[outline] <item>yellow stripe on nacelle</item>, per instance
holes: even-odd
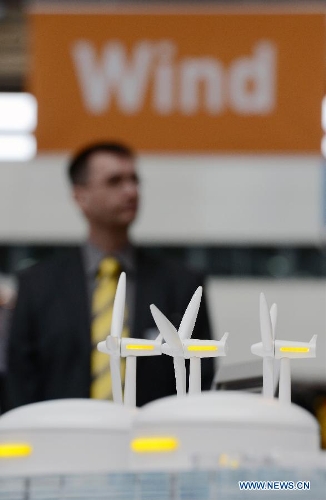
[[[283,352],[301,353],[307,353],[311,350],[307,347],[293,347],[289,346],[287,347],[280,347],[280,351]]]
[[[126,347],[127,350],[154,350],[154,346],[153,345],[149,345],[133,344],[127,344]]]
[[[187,347],[188,351],[217,351],[218,349],[218,347],[213,345],[209,346],[211,345],[202,346],[198,345],[192,345]]]

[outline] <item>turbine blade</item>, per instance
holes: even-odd
[[[273,339],[274,341],[275,339],[276,330],[277,318],[277,305],[278,304],[274,303],[271,308],[270,311],[270,316],[272,325]]]
[[[181,340],[190,339],[194,328],[197,317],[202,295],[202,287],[200,286],[196,290],[191,299],[183,316],[178,332]]]
[[[271,351],[273,348],[273,332],[271,320],[270,315],[267,304],[266,299],[262,292],[260,295],[260,323],[261,335],[263,347],[265,351]]]
[[[113,308],[111,328],[111,336],[120,338],[122,333],[123,328],[125,307],[126,285],[126,273],[122,272],[119,279],[116,291]]]
[[[186,393],[186,376],[185,359],[180,357],[174,357],[173,359],[175,375],[176,382],[176,386],[177,394],[178,396],[182,395]]]
[[[266,356],[263,359],[263,393],[264,397],[273,399],[274,395],[274,360],[272,357]]]
[[[113,401],[117,403],[122,404],[122,386],[121,381],[120,364],[120,360],[121,358],[117,356],[110,356],[110,365],[111,375],[112,387]]]
[[[157,326],[165,341],[172,347],[179,349],[183,352],[183,347],[177,331],[170,321],[166,317],[153,303],[150,308],[152,315]]]

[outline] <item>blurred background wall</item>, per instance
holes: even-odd
[[[293,363],[293,379],[308,391],[324,395],[326,388],[326,253],[324,247],[324,198],[321,113],[325,82],[324,21],[326,2],[228,2],[226,6],[217,1],[205,7],[201,2],[165,2],[146,4],[142,2],[37,2],[1,1],[0,6],[0,92],[21,92],[28,90],[38,99],[37,154],[26,161],[4,158],[0,162],[0,273],[11,275],[52,253],[80,243],[85,236],[85,226],[70,198],[65,169],[70,152],[89,138],[119,138],[131,143],[139,152],[139,167],[142,180],[143,208],[133,231],[134,241],[154,252],[170,255],[207,274],[209,302],[216,338],[226,331],[230,332],[230,354],[225,363],[253,360],[249,346],[259,338],[258,295],[263,290],[269,302],[279,304],[278,338],[308,341],[314,333],[318,334],[318,359]],[[146,57],[151,58],[143,112],[125,97],[135,90],[130,81],[125,95],[113,87],[110,104],[100,73],[94,73],[98,87],[94,95],[89,90],[85,68],[111,71],[127,60],[142,61],[142,75],[147,74]],[[85,18],[72,19],[90,13],[108,18],[109,29],[103,33],[94,33],[93,47],[85,29]],[[205,23],[200,15],[214,18],[218,27],[211,26],[205,43]],[[171,16],[181,15],[179,39],[170,38],[180,24],[171,25]],[[103,43],[114,43],[118,56],[112,56],[112,45],[106,47],[111,56],[105,62]],[[138,17],[131,34],[127,19],[131,15]],[[1,130],[0,147],[8,131]],[[74,36],[79,44],[67,47]],[[182,86],[186,74],[192,83]],[[89,116],[81,121],[81,108]],[[173,51],[173,44],[179,44],[177,56]],[[120,57],[116,67],[111,57]],[[147,44],[145,48],[138,45],[143,39]],[[235,42],[230,50],[228,39]]]

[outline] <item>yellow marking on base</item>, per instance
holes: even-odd
[[[0,444],[0,458],[17,458],[26,457],[32,454],[32,446],[26,443],[2,443],[4,444]]]
[[[179,443],[177,439],[173,437],[159,437],[153,436],[155,437],[145,437],[134,439],[131,443],[131,448],[134,452],[139,453],[153,453],[170,452],[174,451],[179,447]]]

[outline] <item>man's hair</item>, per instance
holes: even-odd
[[[97,142],[99,143],[94,143],[87,146],[78,151],[71,160],[68,166],[68,173],[69,179],[72,185],[77,185],[86,184],[88,177],[89,158],[94,154],[104,152],[119,157],[119,158],[134,159],[135,154],[131,148],[119,142]]]

